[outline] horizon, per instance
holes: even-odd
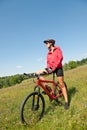
[[[63,52],[64,59],[63,60],[63,64],[68,62],[72,60],[75,61],[80,60],[87,57],[87,1],[83,0],[72,0],[74,1],[66,0],[57,0],[53,1],[47,0],[42,1],[38,0],[37,1],[31,0],[25,0],[27,1],[21,0],[17,0],[13,1],[9,0],[8,1],[4,0],[5,1],[0,1],[0,62],[0,77],[9,75],[22,74],[22,73],[35,72],[46,67],[46,60],[47,48],[44,46],[43,41],[48,38],[52,38],[56,40],[56,46],[60,46]]]
[[[25,73],[19,73],[12,75],[0,76],[0,78],[8,77],[18,75],[23,75]],[[83,58],[83,59],[79,60],[75,60],[77,61],[73,60],[70,61],[74,61],[77,62],[82,60],[85,59],[87,59],[87,58]],[[63,66],[66,64],[68,64],[70,62],[69,60],[68,62],[63,64]],[[82,66],[87,64],[82,64],[84,65],[77,66],[76,68]],[[30,74],[31,72],[27,72]],[[71,70],[70,68],[69,70]],[[73,67],[73,69],[74,69],[74,68]],[[65,69],[65,71],[66,71],[66,70]],[[32,72],[32,73],[33,73],[34,72]]]

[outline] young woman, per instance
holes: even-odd
[[[37,72],[35,73],[40,74],[44,72],[48,74],[50,74],[54,72],[55,72],[58,78],[58,81],[61,87],[65,100],[65,104],[64,108],[67,109],[68,109],[69,106],[68,99],[67,91],[65,87],[64,81],[64,77],[62,65],[63,56],[62,51],[60,48],[61,47],[55,46],[55,40],[53,39],[48,39],[44,41],[45,44],[49,51],[48,50],[47,59],[47,68],[44,69]],[[40,79],[44,80],[45,79],[41,76],[40,75]]]

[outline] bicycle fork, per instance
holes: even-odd
[[[37,111],[39,108],[39,100],[40,88],[37,86],[35,86],[34,91],[38,93],[34,95],[33,94],[32,105],[32,109],[33,111]],[[37,89],[37,90],[36,91],[36,89]]]

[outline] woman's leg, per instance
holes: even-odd
[[[68,95],[64,82],[64,77],[63,76],[59,76],[58,78],[59,84],[62,90],[65,100],[65,106],[66,108],[64,109],[68,109],[69,104],[68,101]]]

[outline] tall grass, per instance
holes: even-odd
[[[32,79],[26,80],[21,83],[10,88],[4,88],[0,90],[0,130],[87,130],[87,65],[85,65],[72,70],[70,70],[65,72],[65,80],[67,84],[68,88],[68,92],[69,96],[70,106],[68,110],[64,110],[64,106],[59,106],[53,101],[54,102],[49,102],[49,98],[46,96],[44,96],[46,104],[45,113],[43,119],[39,122],[33,126],[25,126],[21,124],[20,119],[20,106],[24,98],[27,94],[32,92],[33,90],[34,82],[33,84]],[[50,76],[46,78],[52,78],[52,76]]]

